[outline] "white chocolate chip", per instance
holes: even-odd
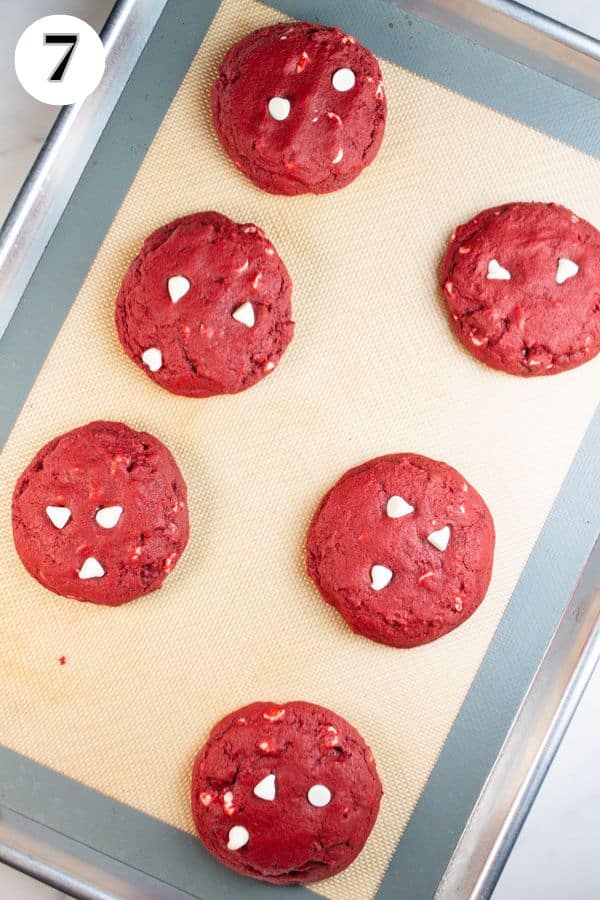
[[[274,722],[280,720],[285,714],[285,708],[274,708],[267,711],[263,712],[263,718],[270,722]]]
[[[401,497],[397,495],[394,495],[389,498],[387,502],[386,509],[387,516],[391,518],[400,518],[414,512],[414,507]]]
[[[575,276],[579,270],[579,266],[571,260],[567,258],[559,258],[555,278],[557,284],[562,284],[567,280]]]
[[[157,348],[149,348],[143,352],[141,358],[143,362],[151,372],[155,372],[161,369],[163,364],[161,351]]]
[[[272,97],[268,103],[268,111],[272,118],[277,121],[283,121],[288,117],[291,109],[291,104],[286,98],[278,97]]]
[[[450,526],[446,526],[427,535],[427,541],[437,549],[442,552],[446,550],[450,539]]]
[[[247,258],[244,263],[239,267],[235,269],[236,272],[241,273],[242,273],[248,268],[249,264],[249,260]]]
[[[276,795],[275,774],[269,774],[263,778],[260,782],[255,785],[253,792],[255,796],[266,801],[273,801]]]
[[[63,529],[71,517],[71,512],[68,507],[56,506],[46,506],[46,514],[54,526],[58,529]]]
[[[85,580],[104,576],[105,570],[95,557],[88,557],[84,562],[80,569],[78,574],[80,579]]]
[[[177,303],[189,290],[191,285],[189,281],[186,277],[179,275],[168,278],[168,292],[173,303]]]
[[[114,505],[99,509],[96,514],[95,518],[97,523],[103,528],[108,529],[114,528],[118,522],[123,512],[123,507],[118,505]]]
[[[393,576],[393,572],[388,567],[377,564],[371,568],[371,588],[377,591],[381,590],[389,584]]]
[[[342,68],[335,71],[332,77],[332,84],[335,90],[341,92],[345,92],[350,90],[354,87],[356,80],[354,72],[348,68]]]
[[[301,73],[305,67],[310,58],[307,52],[303,50],[299,61],[296,68],[296,73]]]
[[[319,784],[314,784],[309,790],[307,796],[309,803],[313,806],[319,808],[327,806],[331,800],[331,792],[325,785]]]
[[[496,259],[491,259],[488,264],[487,279],[490,280],[511,280],[511,273],[506,269],[500,265]]]
[[[249,328],[253,327],[255,323],[255,315],[253,306],[248,300],[234,310],[232,317],[237,321]]]
[[[168,574],[172,571],[177,560],[177,553],[171,553],[166,559],[164,563],[163,568],[164,572]]]
[[[331,749],[340,745],[337,729],[333,725],[328,725],[325,730],[327,732],[320,738],[319,745],[322,748]]]
[[[343,153],[343,149],[339,148],[338,152],[332,161],[332,164],[338,164],[342,159],[344,154]]]
[[[233,851],[238,850],[247,844],[250,836],[248,831],[244,826],[236,825],[229,830],[228,838],[227,849]]]
[[[226,791],[223,796],[223,809],[225,813],[229,816],[233,815],[238,810],[233,800],[233,795],[232,791]]]

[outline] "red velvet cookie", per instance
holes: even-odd
[[[412,647],[435,640],[462,624],[476,609],[485,596],[491,576],[495,538],[493,519],[481,496],[450,465],[413,454],[393,454],[372,460],[346,472],[325,496],[312,519],[307,538],[307,570],[325,600],[339,611],[352,630],[373,640],[397,647]]]
[[[27,570],[44,586],[57,593],[74,599],[116,606],[159,588],[167,574],[174,568],[186,545],[189,534],[186,486],[172,455],[160,441],[148,434],[134,431],[122,423],[98,421],[73,430],[54,439],[39,451],[18,480],[13,494],[12,511],[13,534],[17,551]]]
[[[159,229],[147,238],[124,278],[116,303],[116,324],[120,340],[129,357],[156,382],[173,393],[199,397],[239,392],[255,384],[274,369],[292,338],[294,327],[291,317],[291,281],[283,263],[261,230],[253,224],[240,225],[214,211],[180,218]]]
[[[454,234],[442,267],[442,286],[454,330],[459,338],[476,357],[490,366],[514,375],[531,376],[555,374],[590,360],[600,351],[600,232],[566,208],[552,203],[513,203],[483,211],[465,225],[459,226]]]
[[[276,194],[326,193],[343,187],[353,180],[375,157],[382,141],[386,115],[386,104],[380,68],[376,58],[353,38],[338,29],[302,22],[280,24],[256,30],[231,48],[222,62],[211,97],[213,121],[224,148],[237,167],[262,189]]]
[[[325,708],[299,701],[284,704],[254,703],[226,716],[213,729],[195,761],[192,774],[191,801],[195,825],[202,843],[218,860],[241,874],[275,883],[286,884],[317,881],[332,876],[347,867],[361,851],[377,818],[382,790],[372,753],[356,730],[342,718]]]

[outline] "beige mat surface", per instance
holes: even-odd
[[[600,225],[600,164],[577,151],[389,63],[382,63],[389,106],[387,131],[379,158],[351,187],[329,196],[289,198],[264,195],[241,176],[219,149],[209,121],[207,92],[224,50],[248,31],[282,17],[254,0],[226,0],[158,132],[0,457],[0,677],[0,740],[17,751],[175,826],[192,831],[187,789],[192,758],[213,722],[225,712],[256,699],[308,699],[329,706],[352,721],[372,745],[385,789],[380,818],[365,851],[351,869],[320,887],[330,898],[372,898],[483,656],[599,399],[600,359],[571,373],[529,381],[494,373],[471,359],[451,336],[436,288],[436,268],[452,228],[485,206],[515,199],[557,200]],[[497,554],[492,584],[486,602],[465,626],[432,645],[406,652],[390,649],[354,636],[318,595],[302,570],[306,525],[321,495],[345,469],[378,454],[402,450],[421,452],[455,465],[482,492],[497,522]],[[12,546],[9,505],[15,479],[39,446],[56,434],[95,418],[117,419],[154,433],[172,449],[188,482],[192,533],[189,549],[161,591],[117,610],[79,604],[46,592],[25,573]],[[206,400],[177,399],[151,383],[122,353],[113,326],[113,300],[127,265],[148,233],[171,218],[203,209],[216,209],[241,222],[257,222],[273,240],[293,276],[296,338],[275,374],[242,395]]]

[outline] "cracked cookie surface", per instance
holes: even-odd
[[[214,125],[225,150],[237,167],[262,189],[276,194],[326,193],[346,186],[376,157],[383,137],[386,114],[386,103],[380,68],[376,58],[353,38],[338,29],[297,21],[263,28],[248,35],[230,49],[223,60],[212,91],[211,102]]]
[[[252,224],[240,225],[217,212],[204,212],[178,219],[159,229],[147,238],[125,276],[116,301],[115,321],[120,341],[128,356],[159,385],[176,394],[199,397],[240,392],[255,384],[275,369],[293,336],[294,324],[291,319],[291,279],[282,261],[260,228]]]
[[[201,841],[221,862],[243,875],[280,884],[304,883],[327,878],[347,867],[363,848],[377,818],[382,790],[372,753],[356,729],[338,715],[322,707],[302,701],[283,703],[257,702],[229,714],[216,724],[193,764],[191,802],[195,825]]]
[[[189,534],[186,485],[173,457],[162,443],[149,434],[134,431],[122,423],[97,421],[73,430],[54,439],[39,451],[17,481],[12,501],[12,520],[15,545],[21,560],[31,575],[47,588],[66,597],[115,607],[159,588],[168,573],[174,568],[186,545]]]
[[[406,648],[430,642],[450,632],[470,617],[484,598],[491,577],[495,539],[493,519],[483,499],[453,467],[420,455],[405,453],[378,457],[346,472],[323,499],[312,519],[307,536],[307,570],[325,600],[339,611],[353,631],[380,643]]]
[[[591,360],[600,350],[600,231],[565,207],[551,203],[512,203],[483,211],[455,231],[442,266],[441,283],[454,332],[472,354],[491,367],[516,375],[533,376],[556,374]]]

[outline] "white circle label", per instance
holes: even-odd
[[[103,76],[105,65],[105,51],[99,36],[90,25],[75,16],[65,15],[51,15],[39,19],[31,24],[20,37],[15,50],[15,70],[20,83],[29,94],[43,103],[60,106],[77,103],[94,91]]]

